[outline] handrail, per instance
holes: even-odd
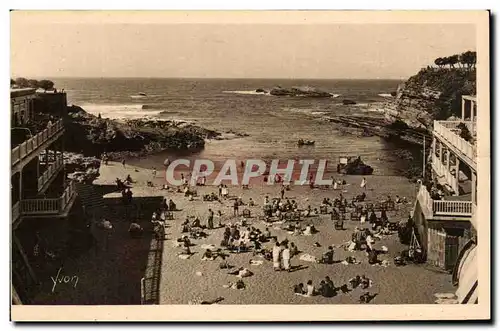
[[[11,150],[11,162],[12,166],[13,166],[26,157],[34,150],[64,128],[63,121],[64,120],[60,119],[50,126],[49,126],[44,130],[40,132],[36,135],[25,141]]]
[[[62,168],[63,164],[63,158],[61,154],[57,155],[54,162],[48,166],[46,170],[38,179],[38,190],[39,190],[51,179],[53,175],[59,171]]]
[[[463,123],[469,126],[467,122],[455,121],[434,121],[434,131],[440,135],[461,152],[466,156],[474,161],[477,154],[476,144],[472,144],[461,137],[457,133],[453,131],[454,129],[458,130],[457,125]],[[470,131],[473,132],[474,130],[471,126]]]
[[[68,205],[71,200],[76,193],[75,183],[71,181],[64,191],[60,198],[38,199],[24,199],[20,201],[20,213],[23,215],[46,214],[58,214],[62,212]]]

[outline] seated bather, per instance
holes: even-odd
[[[202,226],[201,227],[201,222],[199,218],[197,216],[193,221],[191,227],[194,228],[201,228]]]
[[[207,249],[204,253],[202,257],[202,260],[209,260],[211,261],[215,259],[216,257],[212,252],[210,249]]]
[[[320,261],[320,263],[325,264],[333,264],[334,260],[333,259],[334,255],[334,251],[332,246],[329,246],[328,249],[323,255]]]
[[[315,228],[314,225],[310,224],[308,224],[305,229],[303,233],[305,235],[310,235],[314,234],[318,232]]]
[[[299,251],[297,245],[296,247],[295,243],[291,242],[290,245],[290,257],[292,257],[298,255]]]
[[[131,174],[128,174],[125,180],[125,183],[129,184],[133,183],[133,181],[130,175]]]
[[[307,282],[306,291],[306,296],[308,296],[308,297],[317,295],[317,292],[313,284],[312,280],[310,280]]]
[[[298,284],[293,287],[294,291],[294,294],[299,295],[305,295],[307,293],[304,287],[303,283],[299,283],[301,284]]]
[[[176,211],[177,209],[176,205],[171,198],[169,201],[169,210],[172,211]]]
[[[250,206],[254,206],[255,204],[252,198],[250,196],[248,204]]]

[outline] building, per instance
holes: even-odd
[[[45,277],[47,273],[52,271],[56,265],[55,261],[61,256],[57,251],[62,249],[70,231],[68,218],[74,210],[73,206],[77,196],[74,183],[66,179],[63,159],[65,130],[63,124],[67,102],[65,93],[36,93],[35,89],[11,89],[11,186],[12,258],[12,300],[14,304],[24,304],[29,302],[40,281],[40,277]]]
[[[417,235],[428,264],[443,270],[452,271],[457,274],[455,280],[458,285],[458,273],[466,270],[469,275],[477,269],[477,265],[471,266],[475,261],[476,231],[477,181],[476,121],[477,115],[477,101],[475,96],[462,96],[462,112],[460,120],[434,121],[432,152],[430,156],[432,172],[430,181],[420,186],[413,216]],[[466,256],[468,261],[465,268],[463,260]],[[465,250],[474,252],[465,254]],[[477,286],[477,271],[475,285]]]

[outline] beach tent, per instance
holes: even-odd
[[[458,303],[463,304],[474,304],[478,302],[478,273],[477,252],[477,247],[474,241],[470,240],[463,248],[459,255],[459,258],[453,272],[453,283],[458,286],[456,293]]]

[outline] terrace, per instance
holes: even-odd
[[[472,217],[473,211],[475,208],[474,204],[470,201],[460,200],[468,198],[467,196],[460,197],[452,196],[444,197],[446,198],[440,200],[432,198],[425,185],[421,185],[418,193],[417,198],[427,218],[432,218],[438,216],[447,216],[468,218]]]
[[[64,130],[63,120],[60,119],[54,123],[30,138],[11,149],[11,159],[12,173],[22,168],[22,165],[28,163],[32,158],[40,153],[40,151],[47,147],[63,134]]]
[[[69,211],[76,195],[75,182],[70,181],[60,196],[53,198],[43,198],[23,199],[16,203],[12,208],[12,221],[14,222],[21,216],[63,216]]]

